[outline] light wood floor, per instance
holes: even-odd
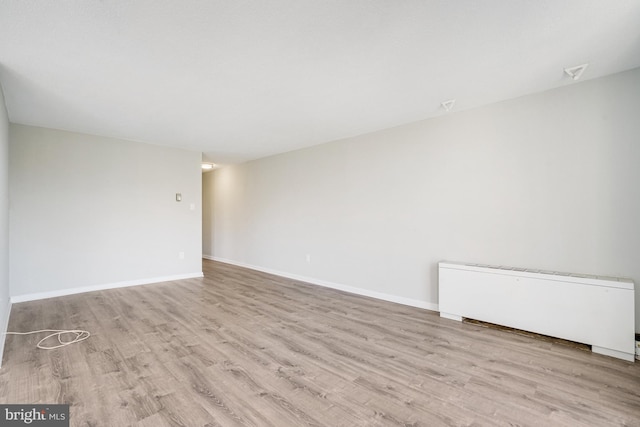
[[[0,403],[71,403],[71,425],[104,426],[236,426],[388,426],[489,425],[573,426],[640,425],[640,365],[525,336],[439,318],[437,313],[343,293],[219,263],[204,261],[205,278],[96,292],[13,305],[9,330],[22,331],[46,328],[83,328],[93,333],[86,342],[53,351],[35,350],[36,336],[8,336],[0,379]]]

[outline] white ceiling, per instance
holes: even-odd
[[[589,62],[582,81],[640,66],[640,0],[256,0],[252,1],[218,0],[0,0],[0,78],[12,122],[181,147],[204,152],[207,160],[222,164],[243,161],[445,114],[439,103],[453,98],[457,100],[452,112],[573,83],[563,72],[563,68]]]

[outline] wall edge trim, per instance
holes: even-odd
[[[172,281],[204,277],[203,272],[190,273],[175,275],[141,279],[110,283],[95,285],[62,289],[48,292],[41,292],[11,296],[11,303],[18,303],[51,298],[82,293],[120,288]]]
[[[338,290],[357,295],[369,297],[381,300],[433,311],[439,312],[438,304],[431,303],[424,301],[373,291],[347,285],[326,281],[320,279],[298,275],[240,262],[224,258],[207,255],[203,255],[203,258],[250,269],[290,279],[296,280],[315,285]]]
[[[6,315],[4,319],[0,319],[0,330],[2,337],[0,340],[0,369],[2,365],[3,355],[5,345],[6,337],[5,333],[8,331],[8,326],[12,305],[12,301],[8,298],[7,303]]]

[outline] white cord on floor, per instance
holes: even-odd
[[[6,332],[6,335],[26,335],[47,332],[54,332],[41,339],[37,344],[37,348],[47,350],[52,350],[82,341],[90,337],[90,332],[83,330],[62,330],[44,329],[46,330],[41,330],[26,332]],[[43,345],[43,342],[56,335],[60,345],[50,346]],[[72,334],[76,336],[71,341],[62,341],[62,334]]]

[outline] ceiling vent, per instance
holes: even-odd
[[[566,68],[565,67],[564,72],[574,80],[578,80],[581,76],[589,64],[584,64],[570,68]]]
[[[452,100],[448,100],[441,103],[441,105],[445,110],[446,112],[450,112],[456,100],[454,99],[450,99]]]

